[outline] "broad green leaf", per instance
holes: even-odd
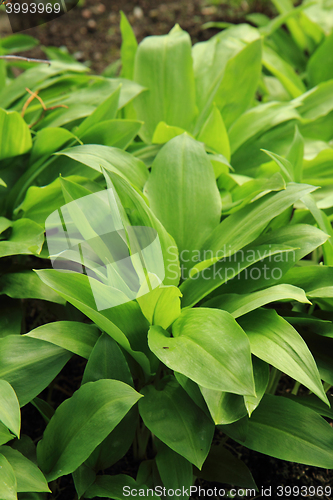
[[[72,473],[74,483],[78,498],[81,498],[87,490],[94,482],[96,478],[96,474],[93,470],[83,463]]]
[[[14,435],[10,433],[8,429],[5,425],[0,422],[0,445],[4,444],[13,439],[14,439]]]
[[[166,331],[159,327],[154,326],[150,328],[148,335],[148,341],[150,348],[159,359],[170,368],[185,375],[205,388],[221,391],[231,392],[242,395],[247,394],[254,395],[255,393],[249,342],[244,332],[228,312],[205,308],[196,308],[184,312],[174,323],[172,329],[173,337]]]
[[[270,371],[269,370],[269,365],[258,358],[254,356],[252,356],[253,369],[255,382],[256,396],[244,396],[244,402],[248,413],[250,417],[252,413],[259,404],[266,390],[269,380]]]
[[[77,137],[81,138],[92,127],[101,122],[114,119],[117,112],[120,93],[121,85],[111,93],[104,102],[103,102],[83,121],[75,132]]]
[[[181,135],[186,131],[182,128],[175,126],[171,126],[166,124],[165,122],[161,121],[157,125],[152,138],[152,143],[155,144],[163,144],[167,142],[175,137],[179,135]],[[192,135],[187,132],[187,133],[190,137]]]
[[[122,149],[126,149],[129,144],[131,143],[138,133],[143,123],[141,122],[133,120],[117,119],[112,120],[102,121],[92,126],[81,136],[81,140],[86,144],[100,144],[106,146],[110,146]]]
[[[0,241],[0,257],[5,257],[5,256],[21,254],[25,255],[34,254],[39,254],[41,250],[44,240],[44,229],[36,223],[28,219],[20,219],[12,223],[12,231],[8,239]]]
[[[286,398],[266,394],[248,421],[248,430],[245,442],[240,443],[245,446],[256,451],[284,460],[331,469],[333,465],[333,430],[327,422],[314,411]],[[225,430],[229,436],[239,442],[233,431],[232,426]]]
[[[174,378],[164,379],[163,389],[157,390],[151,385],[144,387],[141,392],[145,397],[139,401],[139,408],[140,414],[146,426],[154,434],[171,449],[185,458],[190,462],[194,464],[200,469],[209,452],[214,431],[214,424],[199,407],[198,408]]]
[[[244,403],[244,398],[239,395],[226,392],[213,390],[200,387],[201,392],[209,409],[210,414],[216,425],[229,424],[242,418],[248,413]]]
[[[87,316],[102,330],[109,334],[122,347],[134,357],[147,373],[149,373],[149,362],[147,356],[149,351],[146,339],[144,333],[147,328],[147,322],[143,316],[138,304],[132,301],[118,306],[100,311],[97,310],[95,301],[96,293],[97,295],[96,301],[107,299],[107,287],[96,280],[93,296],[88,277],[85,275],[77,273],[60,272],[56,270],[41,270],[36,271],[41,280]]]
[[[329,79],[329,81],[321,83],[298,98],[293,101],[298,106],[298,110],[301,116],[306,120],[310,120],[312,121],[325,116],[333,109],[333,97],[332,95],[333,81]]]
[[[57,154],[64,155],[74,160],[90,167],[98,172],[102,173],[101,168],[102,167],[111,172],[116,172],[135,186],[140,189],[142,189],[148,177],[148,172],[144,163],[128,153],[120,149],[101,145],[86,145],[73,147],[62,151]]]
[[[23,336],[8,336],[0,340],[0,378],[5,380],[11,384],[17,395],[21,407],[29,402],[41,392],[56,376],[70,358],[72,354],[65,350],[54,345],[44,341]]]
[[[240,324],[248,336],[253,354],[290,376],[307,387],[326,403],[328,403],[320,378],[316,364],[310,351],[301,337],[294,328],[274,311],[261,309],[249,314],[239,320]]]
[[[284,300],[295,300],[301,303],[311,304],[307,298],[304,291],[300,288],[295,287],[287,284],[285,285],[277,285],[255,292],[248,294],[224,294],[213,298],[205,303],[205,307],[210,307],[222,309],[229,312],[235,319],[249,312],[257,309],[269,303]]]
[[[299,131],[298,127],[296,125],[293,141],[287,155],[287,159],[293,166],[293,176],[292,180],[296,182],[301,182],[302,180],[303,163],[304,151],[304,141],[302,136]]]
[[[292,98],[296,98],[306,92],[306,88],[303,83],[301,79],[294,70],[292,66],[290,65],[278,55],[275,51],[268,47],[264,47],[263,54],[263,64],[270,73],[277,77],[284,87],[288,92]]]
[[[141,396],[129,386],[116,380],[99,380],[99,381],[87,383],[77,390],[72,397],[61,404],[56,411],[45,431],[42,440],[38,442],[37,451],[38,463],[49,481],[70,473],[77,469],[88,457],[95,448],[116,426]],[[89,434],[89,441],[85,438]]]
[[[1,40],[0,45],[5,51],[7,54],[29,50],[33,48],[40,43],[37,39],[31,36],[20,33],[17,33],[7,36]]]
[[[225,157],[228,162],[230,161],[230,147],[229,140],[225,125],[222,117],[220,112],[214,104],[213,108],[206,121],[203,125],[197,137],[197,140],[204,143],[209,148],[216,152],[221,154]]]
[[[17,483],[14,471],[12,467],[4,456],[4,455],[0,454],[0,496],[2,500],[17,500]]]
[[[252,243],[228,258],[222,258],[220,261],[187,279],[180,287],[183,296],[182,307],[191,307],[197,303],[211,292],[224,284],[236,288],[235,292],[242,291],[236,280],[240,280],[242,275],[243,280],[248,280],[248,277],[258,279],[262,276],[264,280],[266,277],[259,266],[259,277],[255,274],[247,274],[247,269],[254,267],[256,270],[262,261],[274,259],[274,256],[279,257],[279,262],[284,261],[291,262],[290,266],[294,264],[295,247],[289,246],[283,243],[277,244],[258,244]],[[241,272],[245,272],[243,277]]]
[[[295,108],[296,106],[293,102],[289,103],[281,103],[273,102],[271,103],[263,103],[247,111],[238,118],[233,124],[229,130],[229,136],[232,155],[245,143],[259,134],[262,134],[281,123],[300,118]]]
[[[26,271],[22,272],[5,274],[0,277],[0,294],[5,294],[11,298],[20,299],[25,299],[27,298],[44,300],[61,304],[65,304],[65,302],[58,294],[53,292],[50,288],[43,283],[33,271]]]
[[[286,20],[286,24],[294,40],[298,46],[302,51],[308,49],[308,40],[305,34],[302,30],[297,20],[292,17]],[[274,5],[277,9],[280,14],[284,14],[289,12],[293,10],[294,6],[291,0],[272,0]]]
[[[261,72],[262,46],[262,40],[259,38],[249,43],[233,57],[227,63],[223,79],[214,100],[221,113],[221,114],[228,130],[234,121],[240,116],[250,107],[255,96]]]
[[[97,342],[90,356],[83,375],[82,384],[102,379],[109,379],[118,380],[127,384],[133,387],[133,380],[126,360],[118,345],[111,337],[104,333]],[[124,456],[132,444],[136,430],[138,421],[138,413],[136,407],[131,409],[109,435],[99,444],[85,463],[97,471],[110,467]]]
[[[168,35],[147,37],[140,44],[136,52],[134,72],[134,80],[148,90],[137,97],[133,103],[139,120],[145,121],[140,131],[140,135],[144,141],[150,143],[154,132],[159,122],[163,121],[172,126],[176,126],[190,131],[196,115],[194,78],[193,74],[191,52],[191,43],[189,35],[177,25],[172,29]]]
[[[123,78],[127,78],[132,81],[133,79],[135,56],[138,44],[134,33],[132,28],[125,15],[123,11],[121,11],[120,28],[122,38],[121,51],[120,49],[121,57],[121,65],[122,63],[121,75]]]
[[[107,334],[103,333],[97,341],[91,352],[83,375],[82,384],[101,379],[112,379],[121,381],[133,387],[133,380],[127,363],[125,357],[117,343]]]
[[[89,358],[93,348],[99,337],[100,333],[96,326],[78,322],[70,321],[59,321],[52,323],[48,323],[37,328],[24,335],[27,337],[35,338],[46,341],[63,348],[87,359]]]
[[[169,233],[174,237],[180,253],[188,252],[199,248],[204,238],[210,234],[219,223],[221,210],[221,201],[215,180],[213,168],[201,144],[184,134],[169,141],[161,150],[152,165],[152,171],[145,188],[145,192],[148,198],[151,209]]]
[[[17,485],[17,492],[52,492],[48,487],[45,477],[35,464],[21,453],[19,451],[15,450],[8,446],[1,446],[0,452],[6,459],[13,469],[16,477]]]
[[[32,146],[31,134],[28,126],[20,114],[15,111],[6,111],[0,108],[0,160],[24,154],[30,150]]]
[[[47,217],[53,212],[65,204],[61,187],[61,181],[64,179],[77,183],[89,190],[89,194],[100,191],[102,186],[86,178],[77,176],[71,176],[64,178],[58,178],[46,186],[40,187],[34,186],[30,186],[27,191],[23,202],[18,206],[14,212],[14,214],[23,213],[23,216],[36,222],[44,227]]]
[[[18,400],[14,390],[8,382],[4,380],[0,380],[0,421],[14,434],[19,438],[20,434],[21,420],[20,409]]]
[[[259,38],[259,32],[251,26],[244,24],[232,27],[216,35],[207,41],[198,43],[193,46],[192,52],[196,91],[196,100],[199,111],[199,117],[196,124],[196,128],[195,133],[199,131],[206,120],[221,85],[225,84],[228,90],[227,71],[227,63],[247,46],[245,45]],[[237,114],[242,108],[249,98],[242,95],[242,106],[237,110]],[[225,102],[223,92],[218,96],[221,100],[221,107]],[[235,68],[235,64],[231,62],[231,73]],[[221,83],[225,75],[225,83]],[[243,95],[243,91],[238,93]]]
[[[33,91],[41,87],[42,82],[48,79],[52,81],[51,77],[55,76],[68,71],[74,75],[77,73],[83,73],[89,71],[87,67],[78,63],[70,64],[62,63],[64,62],[53,61],[51,65],[41,64],[29,69],[21,74],[0,92],[1,105],[5,108],[9,107],[13,103],[24,95],[26,95],[25,87]]]
[[[323,232],[327,233],[331,237],[323,244],[324,264],[333,266],[333,231],[331,223],[324,212],[319,209],[313,196],[309,194],[302,198],[302,200],[313,216],[319,227]]]
[[[177,498],[181,498],[185,500],[189,499],[189,495],[182,495],[183,488],[188,489],[193,485],[193,468],[190,462],[180,455],[176,453],[169,447],[160,441],[157,441],[157,455],[155,459],[159,474],[163,483],[167,490],[171,489],[174,490],[180,489],[181,495],[166,495],[169,500]]]
[[[290,183],[285,190],[275,193],[271,193],[252,203],[250,207],[246,207],[231,215],[222,221],[214,230],[202,245],[202,250],[211,251],[212,255],[211,264],[222,258],[232,255],[259,236],[268,223],[275,217],[282,213],[288,206],[292,205],[298,200],[315,189],[315,187],[304,184],[296,184]],[[202,268],[209,267],[205,263],[201,263],[192,268],[193,273]]]
[[[214,481],[222,483],[232,484],[237,486],[249,488],[255,488],[256,486],[254,480],[250,471],[243,461],[237,458],[221,444],[217,445],[213,445],[205,462],[201,471],[197,471],[197,476],[204,479],[207,481]]]
[[[85,498],[106,497],[115,500],[126,500],[132,489],[138,490],[140,496],[150,496],[146,486],[138,483],[130,476],[123,474],[117,475],[105,475],[97,476],[96,480],[93,485],[89,488],[85,494]],[[152,498],[159,500],[161,499],[157,495]]]
[[[327,394],[327,396],[331,406],[330,408],[320,400],[313,394],[303,395],[296,396],[292,394],[285,394],[284,397],[286,397],[297,403],[301,404],[311,409],[317,413],[332,420],[333,418],[333,410],[332,406],[333,402],[333,396]]]
[[[136,298],[144,315],[151,325],[158,325],[165,329],[167,329],[177,318],[181,314],[180,298],[182,295],[179,289],[174,286],[159,286],[143,296]]]
[[[231,279],[225,283],[219,292],[230,293],[248,293],[252,291],[259,290],[277,284],[290,284],[303,289],[307,292],[301,281],[299,282],[293,278],[288,279],[284,276],[294,276],[294,272],[301,272],[302,268],[294,266],[301,259],[312,252],[320,245],[327,240],[327,235],[315,227],[303,224],[296,224],[283,226],[274,231],[268,232],[261,236],[256,242],[258,246],[264,243],[269,247],[288,245],[291,251],[287,253],[280,252],[273,256],[262,254],[262,260],[256,260],[242,272],[239,271],[236,279]],[[240,253],[241,257],[247,261],[252,259],[251,251],[248,254],[245,247]],[[230,258],[227,265],[232,266]],[[181,288],[185,298],[185,291]],[[233,278],[232,274],[229,278]]]
[[[309,60],[307,69],[308,80],[311,88],[318,84],[333,79],[333,72],[332,67],[333,63],[333,59],[332,55],[333,51],[333,33],[331,33],[317,49]]]
[[[40,130],[36,135],[33,145],[30,157],[30,164],[32,164],[44,156],[49,156],[60,149],[66,144],[70,141],[76,140],[75,136],[69,131],[67,129],[51,127]]]
[[[311,265],[304,267],[296,267],[291,269],[284,275],[283,280],[284,283],[288,283],[294,286],[304,289],[306,295],[316,297],[317,293],[317,290],[324,289],[332,286],[333,278],[333,266],[315,265]]]

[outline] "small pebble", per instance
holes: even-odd
[[[133,10],[133,14],[136,19],[142,19],[144,15],[142,8],[138,6],[135,6]]]
[[[97,24],[95,20],[91,19],[89,19],[87,23],[87,27],[89,31],[93,31],[96,30]]]
[[[86,19],[87,19],[91,18],[92,14],[90,10],[88,9],[83,9],[82,12],[82,17]]]

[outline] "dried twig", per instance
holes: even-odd
[[[25,57],[21,56],[7,55],[3,55],[5,56],[0,56],[0,59],[11,60],[18,61],[22,61],[36,63],[41,63],[51,65],[51,61],[47,60],[30,58]]]
[[[30,103],[36,98],[40,103],[43,109],[43,110],[40,116],[37,121],[32,124],[29,125],[29,129],[30,128],[37,124],[40,120],[44,118],[45,112],[59,108],[64,108],[68,109],[68,106],[66,105],[61,104],[57,105],[47,108],[40,96],[38,96],[39,89],[35,92],[31,91],[29,88],[25,88],[25,89],[30,95],[23,107],[21,112],[21,116],[24,117],[25,112],[27,109]]]

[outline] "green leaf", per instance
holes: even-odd
[[[302,181],[303,164],[304,148],[304,141],[302,136],[299,131],[298,127],[296,125],[293,141],[287,155],[287,159],[293,166],[293,181],[298,182]]]
[[[101,379],[112,379],[121,381],[133,387],[133,380],[127,363],[125,357],[117,343],[107,334],[103,333],[97,341],[91,352],[83,375],[82,384]]]
[[[88,359],[100,335],[99,331],[95,325],[91,325],[79,322],[69,321],[56,321],[56,322],[43,325],[31,331],[25,335],[26,337],[35,338],[46,341],[63,348],[87,359]]]
[[[272,302],[276,302],[282,300],[295,300],[301,303],[311,304],[307,298],[304,291],[300,288],[295,287],[291,285],[282,285],[273,286],[256,292],[246,294],[226,294],[220,295],[204,303],[205,307],[210,307],[222,309],[229,312],[234,318],[237,318],[261,307]]]
[[[263,53],[263,64],[268,71],[273,75],[277,77],[292,98],[296,98],[306,92],[306,88],[303,83],[301,79],[294,70],[292,66],[290,65],[273,50],[269,47],[265,46]]]
[[[333,345],[333,341],[331,338],[322,336],[317,334],[310,331],[302,332],[302,336],[311,352],[312,352],[319,370],[320,376],[323,380],[333,386],[333,371],[332,367]]]
[[[148,334],[148,341],[150,348],[159,359],[170,368],[185,375],[202,386],[212,390],[231,392],[242,395],[246,394],[255,395],[249,342],[245,334],[230,314],[224,311],[205,308],[196,308],[184,312],[174,323],[172,329],[173,337],[160,327],[152,326]]]
[[[21,420],[20,409],[18,400],[14,390],[8,382],[4,380],[0,380],[0,421],[14,434],[19,438],[20,434]]]
[[[135,120],[116,119],[112,120],[103,121],[92,126],[80,137],[82,141],[87,144],[97,144],[114,147],[122,149],[126,149],[129,144],[131,143],[138,133],[143,123]]]
[[[15,111],[6,111],[0,108],[0,160],[24,154],[30,150],[32,146],[31,134],[28,126],[20,114]]]
[[[178,136],[179,135],[181,135],[186,132],[183,128],[172,126],[167,125],[165,122],[161,121],[157,125],[153,135],[152,142],[154,144],[163,144]],[[187,134],[191,137],[193,136],[187,132]]]
[[[271,103],[263,103],[247,111],[238,118],[233,124],[229,130],[229,136],[231,149],[231,153],[234,154],[241,146],[254,137],[267,131],[281,123],[286,122],[290,120],[299,118],[298,112],[294,109],[296,106],[293,102],[289,103],[281,103],[273,102]]]
[[[27,298],[44,300],[61,304],[65,304],[65,302],[58,294],[53,292],[50,288],[43,283],[33,271],[26,271],[22,272],[6,274],[0,277],[0,294],[5,294],[10,297],[17,299],[25,299]]]
[[[30,163],[31,165],[44,156],[49,156],[53,153],[61,149],[64,145],[70,141],[76,140],[76,138],[71,132],[66,129],[58,127],[48,127],[37,132],[33,145],[30,157]]]
[[[135,56],[137,49],[138,44],[134,33],[131,26],[126,17],[123,11],[120,11],[121,18],[120,21],[120,29],[122,38],[121,51],[120,49],[121,57],[121,62],[122,66],[121,75],[123,78],[127,78],[132,81],[133,79]]]
[[[21,254],[25,255],[34,254],[39,254],[41,250],[44,240],[44,229],[39,225],[28,219],[20,219],[12,223],[12,232],[8,240],[0,241],[0,257]]]
[[[81,138],[92,127],[101,122],[114,119],[116,115],[118,107],[121,85],[118,86],[105,100],[83,121],[75,132],[77,137]]]
[[[307,68],[307,73],[310,86],[311,88],[318,84],[325,81],[332,80],[333,76],[333,72],[332,68],[333,62],[333,33],[331,33],[317,49],[309,60]]]
[[[0,338],[5,337],[8,335],[17,335],[21,333],[22,314],[22,310],[18,302],[7,297],[1,297],[0,314]]]
[[[219,224],[221,209],[221,201],[215,180],[213,168],[201,144],[184,134],[171,140],[161,149],[152,165],[152,171],[145,188],[145,192],[148,198],[151,209],[169,233],[174,237],[180,253],[184,250],[188,252],[199,248],[201,243],[213,230]],[[192,231],[195,226],[197,231]]]
[[[207,481],[215,481],[221,483],[225,483],[248,488],[256,488],[256,485],[250,471],[243,461],[237,458],[221,444],[217,445],[213,445],[205,462],[201,471],[197,471],[197,476],[204,479]]]
[[[72,474],[74,483],[78,498],[81,498],[89,487],[93,484],[96,478],[96,473],[84,463],[77,468]]]
[[[248,336],[251,346],[251,351],[258,357],[269,363],[307,387],[326,403],[328,403],[320,378],[318,370],[315,362],[310,351],[301,337],[294,328],[274,311],[261,309],[248,314],[243,318],[238,321]]]
[[[17,395],[21,407],[29,402],[41,392],[51,382],[64,366],[72,355],[63,349],[46,342],[24,336],[18,336],[14,335],[0,339],[0,378],[6,380],[11,384]]]
[[[133,301],[115,307],[100,311],[96,310],[95,295],[97,301],[105,299],[107,290],[105,285],[96,280],[93,296],[88,276],[77,273],[66,273],[55,270],[41,270],[36,271],[41,280],[92,320],[100,329],[104,331],[117,341],[126,351],[130,353],[148,374],[150,369],[147,355],[139,351],[144,351],[148,354],[147,340],[143,335],[147,327],[147,323],[141,312],[138,304]]]
[[[157,390],[151,385],[146,386],[141,391],[144,397],[139,403],[139,408],[140,414],[146,426],[154,434],[171,449],[185,458],[190,462],[194,464],[200,469],[209,452],[214,431],[214,424],[199,407],[197,407],[187,394],[176,381],[174,378],[164,379],[164,386],[162,390]]]
[[[236,119],[250,107],[255,96],[261,73],[262,45],[260,38],[248,44],[233,57],[227,63],[223,79],[214,100],[221,113],[227,128],[229,128]]]
[[[175,490],[180,489],[181,493],[183,492],[183,488],[189,490],[193,483],[193,468],[190,462],[182,456],[175,452],[161,441],[157,441],[157,455],[155,459],[159,474],[163,483],[167,490]],[[187,495],[179,494],[181,495],[167,495],[168,500],[179,498],[186,500],[190,497]]]
[[[144,163],[128,153],[120,149],[101,145],[95,145],[93,144],[73,147],[62,151],[57,154],[64,155],[74,160],[90,167],[98,172],[102,173],[101,167],[105,168],[108,171],[117,173],[138,188],[142,189],[148,177],[148,172]]]
[[[111,380],[99,380],[99,381],[87,383],[75,392],[73,396],[58,407],[44,433],[43,438],[37,445],[37,456],[39,465],[46,474],[48,481],[70,473],[77,469],[89,456],[96,447],[115,427],[123,418],[129,410],[138,400],[141,396],[133,389],[122,382]],[[85,439],[89,434],[89,440]]]
[[[33,48],[40,43],[37,39],[31,36],[20,33],[17,33],[12,35],[7,36],[1,40],[0,45],[8,54],[32,49]]]
[[[2,500],[17,500],[17,484],[15,474],[13,468],[2,454],[0,454],[0,496]]]
[[[209,250],[214,254],[220,251],[218,260],[231,255],[250,243],[259,236],[269,221],[283,212],[288,207],[307,194],[315,189],[313,186],[309,186],[305,184],[296,184],[290,183],[285,190],[275,193],[271,193],[252,203],[250,207],[246,207],[231,215],[222,221],[211,234],[202,245],[202,249]],[[200,265],[196,265],[195,269],[200,269]]]
[[[17,485],[17,492],[52,492],[48,487],[46,479],[42,473],[34,463],[17,450],[15,450],[8,446],[1,446],[0,452],[6,459],[13,469],[16,477]]]
[[[0,445],[4,444],[13,439],[14,439],[14,435],[10,433],[6,426],[0,422]]]
[[[230,147],[229,140],[225,125],[222,117],[220,112],[216,106],[214,105],[212,110],[206,121],[203,125],[197,137],[197,141],[204,142],[206,146],[216,152],[221,154],[225,157],[228,162],[230,161]]]
[[[182,295],[179,289],[174,286],[159,286],[143,296],[136,298],[144,315],[151,325],[158,325],[165,329],[167,329],[177,318],[181,312],[180,298]]]
[[[191,52],[191,43],[189,35],[176,25],[168,35],[147,37],[140,44],[136,52],[134,74],[134,80],[149,90],[135,98],[134,105],[138,119],[145,122],[139,134],[144,141],[150,143],[157,125],[161,120],[172,126],[176,126],[190,131],[196,115],[194,78],[193,74]]]
[[[255,408],[258,406],[266,390],[269,380],[270,371],[269,370],[269,365],[258,358],[254,356],[252,356],[253,369],[255,382],[256,396],[244,396],[244,402],[248,413],[250,417]]]
[[[201,392],[209,409],[210,414],[216,425],[223,424],[228,424],[236,421],[242,418],[248,413],[244,403],[244,398],[239,395],[226,392],[213,390],[202,387],[200,387]]]
[[[248,430],[245,442],[240,443],[253,450],[281,459],[329,469],[333,468],[333,430],[327,422],[314,411],[286,398],[266,394],[248,421]],[[224,431],[236,441],[241,442],[233,431],[232,425]]]

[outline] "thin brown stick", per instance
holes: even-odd
[[[8,55],[3,55],[5,56],[0,56],[0,59],[10,60],[17,61],[22,61],[36,63],[41,63],[51,65],[51,61],[47,60],[37,59],[20,56]]]

